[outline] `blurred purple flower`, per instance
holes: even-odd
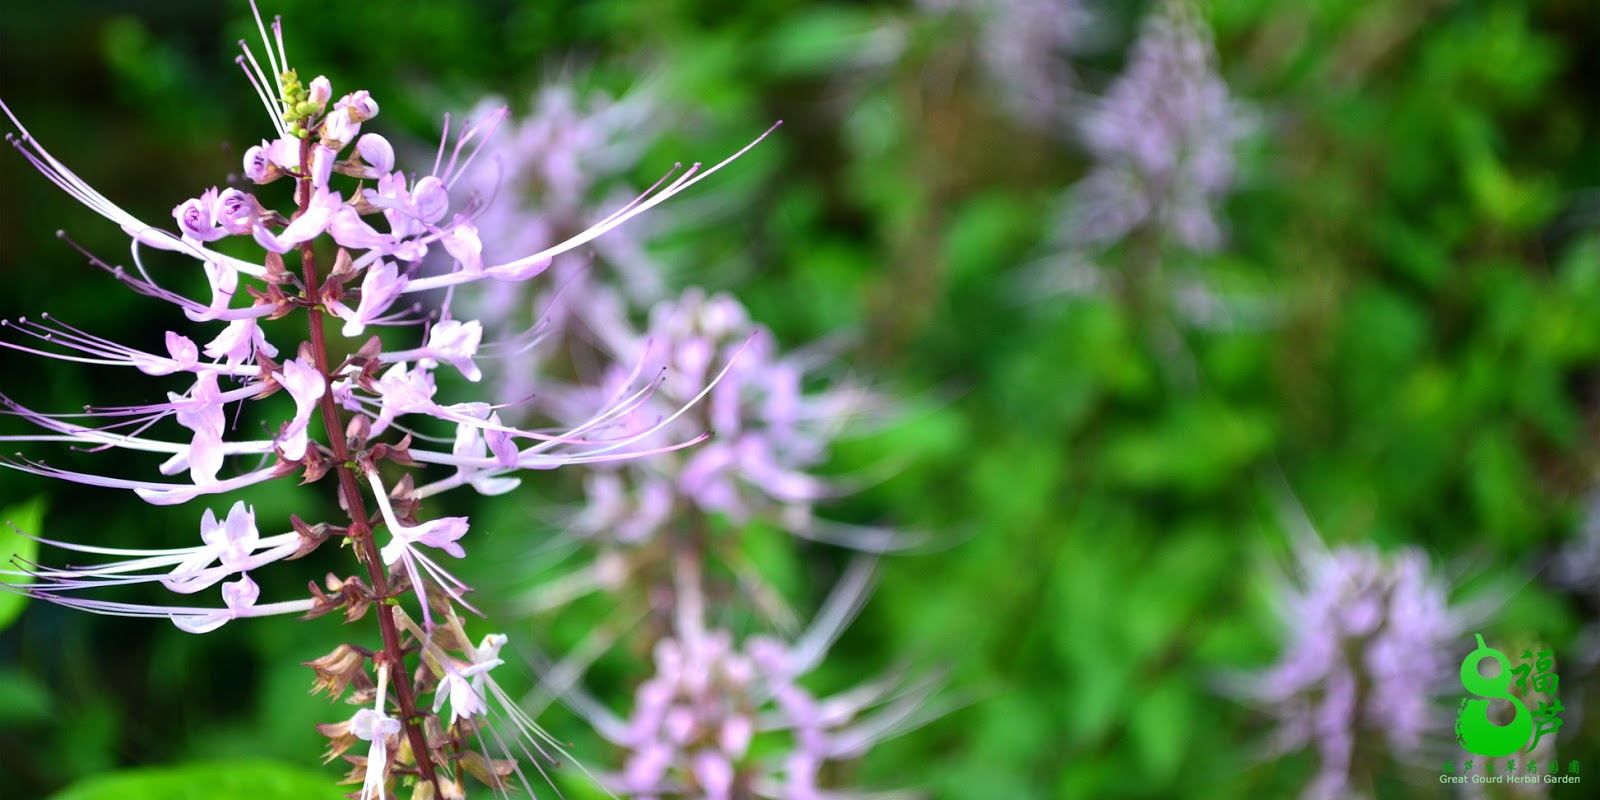
[[[916,0],[926,12],[955,19],[967,30],[989,83],[1008,111],[1023,121],[1043,127],[1061,127],[1069,118],[1069,108],[1077,83],[1070,59],[1084,51],[1098,36],[1099,21],[1094,10],[1082,0]]]
[[[537,92],[527,116],[507,119],[482,154],[483,166],[464,176],[454,189],[476,198],[469,212],[481,232],[484,258],[542,248],[597,223],[639,193],[620,179],[637,165],[661,127],[661,109],[648,90],[642,88],[618,99],[598,92],[583,93],[566,84],[554,84]],[[463,304],[498,333],[524,325],[528,316],[537,316],[553,329],[564,330],[571,315],[585,316],[597,280],[589,256],[575,253],[557,257],[551,267],[551,291],[540,294],[500,290],[462,296]],[[649,304],[664,295],[659,266],[644,251],[644,241],[667,224],[660,219],[632,225],[593,242],[593,249],[608,266],[620,271],[620,284],[631,301]],[[538,378],[534,358],[505,363],[500,383],[508,401],[527,396]],[[470,116],[476,119],[504,104],[493,98],[482,101]]]
[[[1236,676],[1227,682],[1227,692],[1274,715],[1279,724],[1270,746],[1273,755],[1313,747],[1321,765],[1303,798],[1344,798],[1360,793],[1362,760],[1387,756],[1405,760],[1423,757],[1425,737],[1450,729],[1448,717],[1437,701],[1449,689],[1455,668],[1454,649],[1478,620],[1474,613],[1450,606],[1447,585],[1434,573],[1426,553],[1412,547],[1388,555],[1371,546],[1341,546],[1330,550],[1310,536],[1299,546],[1297,574],[1280,580],[1276,601],[1286,637],[1285,650],[1277,663],[1253,674]]]
[[[866,551],[882,551],[902,545],[904,540],[884,530],[849,527],[819,520],[813,515],[816,502],[848,493],[845,483],[814,474],[827,458],[833,442],[852,425],[886,412],[884,399],[844,380],[822,389],[809,387],[820,376],[817,362],[804,356],[779,356],[770,332],[755,323],[734,297],[691,288],[675,299],[654,306],[646,332],[636,333],[620,314],[596,322],[601,348],[617,357],[595,386],[572,386],[569,391],[549,393],[558,418],[583,413],[586,404],[617,396],[644,371],[661,373],[653,395],[614,419],[615,436],[634,436],[648,428],[660,428],[662,444],[676,436],[712,433],[712,439],[692,450],[640,459],[631,468],[593,473],[589,480],[589,503],[576,522],[579,530],[642,542],[671,521],[673,508],[692,508],[704,515],[724,515],[737,525],[760,519],[799,536],[820,539]],[[688,403],[711,385],[705,402]]]
[[[691,796],[719,800],[748,797],[814,800],[882,796],[822,788],[824,764],[858,758],[879,742],[911,730],[931,718],[927,702],[937,687],[937,679],[908,683],[893,675],[829,697],[820,697],[800,685],[800,679],[815,669],[866,600],[873,571],[865,560],[849,569],[808,630],[791,644],[764,635],[751,636],[739,647],[730,631],[705,627],[701,599],[691,596],[678,606],[673,636],[659,640],[654,649],[655,673],[637,687],[631,714],[624,720],[581,691],[568,691],[568,701],[595,726],[598,733],[627,752],[622,772],[602,777],[610,789],[634,797]],[[758,737],[766,744],[751,747]]]
[[[1234,182],[1236,145],[1254,126],[1250,115],[1233,99],[1218,72],[1210,31],[1194,7],[1182,0],[1167,0],[1146,17],[1123,74],[1092,104],[1080,127],[1081,138],[1098,166],[1068,193],[1068,223],[1060,235],[1070,248],[1106,247],[1141,227],[1150,227],[1193,251],[1211,251],[1223,242],[1214,206]]]

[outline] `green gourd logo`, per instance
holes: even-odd
[[[1533,716],[1525,704],[1510,692],[1513,676],[1510,661],[1502,652],[1486,645],[1481,634],[1475,634],[1477,648],[1465,657],[1460,669],[1460,678],[1463,688],[1479,699],[1465,698],[1461,701],[1456,722],[1457,740],[1467,752],[1488,758],[1502,757],[1517,752],[1527,745],[1534,732]],[[1503,726],[1494,724],[1489,717],[1489,703],[1492,698],[1508,701],[1515,710],[1513,721]],[[1484,677],[1479,671],[1479,663],[1486,659],[1492,659],[1500,663],[1499,673],[1493,677]]]

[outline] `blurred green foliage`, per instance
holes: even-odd
[[[1062,131],[1032,131],[999,113],[959,32],[917,22],[905,4],[668,2],[330,4],[281,0],[290,54],[302,73],[369,89],[384,106],[377,128],[428,147],[439,115],[494,92],[522,111],[531,88],[578,73],[618,90],[654,75],[684,117],[640,169],[726,154],[781,117],[781,134],[700,192],[736,191],[750,200],[692,243],[705,265],[687,279],[736,292],[788,347],[851,331],[850,367],[906,398],[900,423],[840,447],[835,466],[843,474],[893,461],[902,471],[832,510],[835,517],[930,532],[936,545],[887,561],[881,588],[818,678],[831,689],[906,660],[949,669],[948,714],[864,759],[858,784],[919,787],[938,797],[1289,796],[1310,776],[1310,754],[1259,761],[1266,723],[1213,691],[1219,672],[1267,663],[1277,653],[1265,565],[1285,554],[1281,508],[1287,486],[1328,541],[1421,545],[1445,568],[1512,592],[1486,633],[1535,637],[1568,654],[1596,607],[1541,582],[1548,560],[1577,527],[1579,498],[1595,484],[1600,395],[1600,108],[1593,93],[1600,8],[1583,0],[1325,3],[1219,0],[1208,7],[1229,85],[1265,117],[1225,211],[1230,244],[1214,256],[1163,255],[1173,274],[1200,274],[1227,293],[1266,298],[1267,322],[1221,330],[1181,329],[1187,380],[1152,336],[1151,312],[1117,292],[1044,298],[1020,288],[1058,223],[1053,200],[1088,167]],[[309,766],[322,745],[311,724],[348,715],[308,696],[308,661],[350,636],[335,619],[254,621],[193,638],[162,622],[103,620],[37,604],[0,638],[0,761],[9,797],[36,797],[83,780],[58,798],[218,796],[299,797],[322,791],[318,781],[263,765],[190,767],[91,778],[126,766],[249,757]],[[223,178],[264,131],[255,99],[231,64],[233,41],[255,35],[243,4],[62,2],[9,8],[0,23],[0,96],[55,154],[107,195],[149,221]],[[0,317],[49,311],[117,341],[156,343],[176,316],[115,287],[50,233],[61,227],[103,258],[122,261],[126,239],[10,158],[0,159]],[[0,504],[50,497],[47,535],[112,546],[169,547],[191,542],[198,513],[6,474]],[[472,513],[487,556],[462,568],[493,610],[531,578],[514,568],[553,533],[528,515],[571,482],[558,475],[546,487],[493,504],[443,498],[444,512]],[[3,391],[52,410],[139,396],[115,375],[60,369],[3,352]],[[749,558],[784,569],[783,588],[819,599],[838,554],[812,547],[788,566],[754,538]],[[249,495],[261,520],[332,513],[331,497],[285,485]],[[1564,758],[1600,753],[1595,691],[1562,735]],[[290,596],[340,555],[319,553],[298,570],[261,571],[264,595]],[[540,633],[553,658],[605,620],[580,608]],[[610,756],[558,708],[543,721],[591,764]],[[1397,768],[1377,787],[1379,796],[1445,796],[1444,789]],[[600,684],[629,685],[646,653],[597,664]],[[1108,4],[1120,54],[1143,4]],[[1080,65],[1088,89],[1104,86],[1121,57],[1101,54]],[[869,58],[887,30],[905,44],[890,59]],[[271,775],[290,793],[249,795]],[[0,530],[0,544],[25,556],[29,545]],[[1597,685],[1573,663],[1566,685]]]

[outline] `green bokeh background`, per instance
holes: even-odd
[[[567,74],[619,91],[652,74],[684,116],[640,168],[651,179],[674,160],[719,159],[780,118],[786,125],[750,157],[695,191],[740,196],[739,214],[695,234],[705,273],[677,277],[736,293],[787,347],[847,331],[847,367],[902,396],[907,411],[893,427],[839,446],[833,471],[904,465],[893,477],[828,510],[832,517],[931,532],[939,546],[884,561],[880,589],[815,681],[839,689],[901,662],[949,671],[943,718],[881,747],[840,777],[859,786],[920,788],[936,798],[1292,797],[1315,770],[1310,753],[1259,762],[1266,720],[1214,693],[1220,673],[1270,662],[1279,647],[1266,576],[1288,552],[1284,508],[1294,496],[1327,541],[1419,546],[1460,581],[1460,597],[1503,595],[1486,637],[1539,639],[1568,654],[1595,606],[1547,585],[1551,560],[1580,527],[1583,496],[1596,485],[1600,385],[1600,8],[1586,0],[1284,3],[1220,0],[1206,5],[1230,87],[1263,115],[1262,131],[1241,153],[1241,182],[1223,208],[1230,243],[1215,256],[1166,255],[1163,275],[1198,274],[1230,295],[1270,300],[1270,324],[1181,334],[1194,371],[1182,379],[1152,342],[1149,306],[1119,293],[1038,299],[1019,289],[1058,222],[1053,202],[1089,165],[1058,131],[1032,131],[1002,114],[958,28],[911,25],[899,59],[867,68],[853,61],[872,32],[911,18],[906,4],[804,2],[343,3],[273,0],[301,75],[329,74],[338,92],[364,86],[383,104],[376,128],[395,140],[434,141],[438,115],[494,92],[523,112],[533,88]],[[337,621],[257,620],[190,637],[164,622],[107,620],[34,603],[0,638],[0,797],[33,798],[125,768],[254,758],[314,772],[323,743],[311,726],[349,714],[309,695],[308,661],[354,635]],[[61,161],[135,215],[153,222],[230,172],[263,131],[260,106],[232,62],[235,40],[255,37],[242,3],[10,3],[0,18],[0,96]],[[48,312],[114,340],[151,346],[182,317],[119,288],[51,234],[60,227],[105,259],[126,264],[126,236],[65,197],[9,152],[0,159],[0,317]],[[10,471],[0,476],[0,507],[42,497],[43,535],[110,546],[167,547],[192,543],[200,505],[154,509],[123,493],[58,485]],[[539,579],[514,569],[550,533],[521,512],[572,492],[571,477],[552,476],[512,503],[445,499],[442,511],[472,514],[485,556],[461,569],[486,595]],[[0,352],[0,390],[48,410],[159,397],[164,385]],[[1560,673],[1573,695],[1559,750],[1597,772],[1596,679],[1571,660]],[[247,494],[261,520],[332,518],[331,494],[284,483]],[[1077,65],[1088,87],[1103,87],[1119,68],[1144,3],[1115,4],[1108,16],[1112,48]],[[341,562],[336,552],[258,572],[264,596],[288,597]],[[796,594],[818,600],[842,558],[826,548],[802,548],[791,561]],[[555,623],[510,630],[557,654],[600,621],[577,612]],[[1387,766],[1373,788],[1381,797],[1446,796],[1427,771]],[[559,710],[543,722],[595,764],[613,756]],[[258,763],[183,777],[225,796],[252,796],[217,775],[267,768]],[[129,474],[140,465],[50,451],[50,462]],[[101,789],[63,797],[170,796],[171,789]]]

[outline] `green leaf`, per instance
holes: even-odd
[[[1192,734],[1192,709],[1189,689],[1183,683],[1181,678],[1174,675],[1145,693],[1134,710],[1129,733],[1140,754],[1143,766],[1158,783],[1164,784],[1175,777],[1189,748]]]
[[[345,794],[336,784],[333,776],[295,766],[260,760],[193,763],[174,767],[131,769],[97,776],[80,782],[52,796],[51,800],[209,800],[221,797],[249,800],[335,800]]]
[[[775,75],[788,76],[828,74],[853,61],[881,59],[886,41],[880,33],[883,23],[872,15],[852,8],[836,7],[821,7],[790,19],[769,37],[763,50],[766,68]]]
[[[52,697],[48,688],[34,676],[19,670],[12,669],[0,671],[0,726],[11,727],[42,721],[49,718],[52,704]]]
[[[34,539],[18,534],[19,531],[35,536],[39,535],[44,511],[44,498],[40,496],[0,510],[0,560],[8,561],[14,558],[30,561],[36,560],[38,552],[38,542]],[[9,627],[21,613],[27,602],[26,596],[12,592],[0,592],[0,632]],[[24,585],[33,581],[30,576],[6,579],[12,585]]]

